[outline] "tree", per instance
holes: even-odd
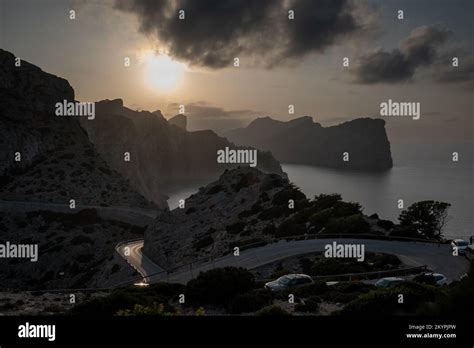
[[[410,228],[417,232],[421,236],[428,239],[434,239],[441,240],[444,227],[448,220],[448,211],[450,204],[448,203],[429,200],[427,201],[423,201],[417,202],[409,206],[407,210],[402,211],[399,217],[400,226]]]

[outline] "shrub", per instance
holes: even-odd
[[[249,173],[245,173],[239,174],[239,181],[235,184],[233,186],[233,190],[234,188],[235,192],[239,192],[242,188],[248,187],[260,181],[256,174],[252,172],[247,172]]]
[[[272,295],[270,290],[264,289],[258,289],[236,296],[232,301],[230,307],[230,312],[234,314],[253,312],[271,304],[272,302]]]
[[[273,206],[269,208],[264,210],[259,214],[258,219],[263,220],[270,220],[279,218],[285,216],[287,216],[292,213],[292,210],[290,209],[285,205],[281,205],[279,206]]]
[[[373,290],[352,301],[342,310],[342,314],[354,315],[381,316],[401,314],[414,314],[417,310],[419,306],[426,302],[432,302],[440,291],[435,287],[410,281],[405,281],[392,288],[386,289],[381,289]],[[397,299],[399,294],[403,294],[404,298],[404,303],[398,303]],[[379,310],[383,307],[383,311]]]
[[[386,230],[388,230],[392,229],[395,225],[392,221],[388,220],[378,220],[377,223],[378,226]]]
[[[132,309],[119,310],[115,315],[122,316],[169,316],[174,314],[171,312],[167,312],[163,304],[156,305],[158,304],[154,304],[151,306],[144,306],[136,303]]]
[[[326,226],[333,214],[333,208],[331,207],[319,211],[310,216],[309,220],[310,224],[316,228],[318,230],[319,230]]]
[[[219,305],[228,305],[233,298],[254,288],[254,278],[252,273],[245,269],[232,267],[226,267],[211,270],[200,274],[197,278],[190,281],[186,287],[186,297],[191,304],[203,304],[205,303]]]
[[[216,185],[214,186],[208,190],[207,194],[210,195],[216,194],[217,193],[223,190],[223,187],[220,185]]]
[[[322,194],[315,196],[313,203],[313,205],[319,210],[321,210],[333,207],[338,202],[342,200],[342,198],[340,194]]]
[[[71,239],[71,244],[76,245],[86,244],[90,244],[92,245],[94,244],[94,240],[91,238],[87,236],[83,235],[79,235],[74,237]]]
[[[226,226],[226,229],[227,233],[234,234],[238,234],[245,228],[246,224],[243,222],[240,221],[233,224]]]
[[[298,312],[309,312],[314,313],[318,312],[320,299],[318,297],[314,296],[304,300],[304,303],[299,303],[295,305],[295,311]]]
[[[370,225],[366,222],[361,214],[355,214],[347,217],[331,218],[325,229],[323,233],[328,234],[362,234],[370,232]]]
[[[252,209],[244,211],[238,214],[239,218],[243,218],[254,215],[262,211],[262,208],[258,201],[250,208]]]
[[[287,206],[290,199],[294,200],[295,202],[301,200],[306,200],[306,196],[297,188],[291,186],[289,187],[284,189],[280,191],[275,194],[272,200],[272,204],[276,206],[280,205],[284,205]]]
[[[193,243],[193,248],[197,251],[198,251],[208,246],[213,244],[214,240],[212,236],[208,235]]]
[[[306,226],[303,224],[298,224],[293,221],[293,219],[289,219],[284,221],[278,226],[278,227],[275,234],[276,237],[285,237],[305,234],[307,231]]]
[[[276,234],[276,229],[272,222],[270,223],[264,227],[262,231],[263,234],[274,235]]]
[[[109,169],[104,167],[99,167],[99,170],[103,173],[107,175],[111,175],[112,173],[113,172]]]
[[[419,239],[423,239],[423,236],[418,233],[415,229],[410,226],[400,226],[396,225],[390,233],[390,236],[395,237],[412,238]]]
[[[290,293],[292,293],[296,296],[303,298],[318,295],[320,295],[328,291],[329,289],[325,282],[316,280],[313,284],[307,285],[305,286],[287,290],[285,294],[286,296]]]
[[[263,316],[287,316],[292,315],[279,306],[275,305],[271,305],[263,308],[256,313],[256,315]]]
[[[270,190],[276,187],[281,187],[285,184],[285,180],[280,176],[276,174],[272,174],[265,176],[259,191],[264,192]]]

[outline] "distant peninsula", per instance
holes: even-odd
[[[353,120],[332,127],[322,127],[320,123],[315,123],[311,116],[304,116],[286,122],[275,120],[269,117],[257,118],[246,127],[229,131],[223,135],[232,142],[238,145],[251,146],[266,151],[270,151],[276,159],[283,163],[302,164],[334,168],[370,171],[381,171],[390,169],[393,165],[389,142],[385,128],[385,121],[381,119],[361,118]]]

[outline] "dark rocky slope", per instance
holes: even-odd
[[[39,68],[25,61],[21,61],[21,67],[15,67],[15,58],[13,54],[0,49],[0,174],[1,178],[0,199],[61,203],[68,203],[70,199],[74,199],[77,205],[107,205],[143,207],[150,206],[149,202],[131,188],[126,180],[108,166],[106,162],[100,157],[76,118],[72,117],[56,117],[55,112],[55,104],[64,100],[74,101],[74,90],[66,80],[44,72]],[[15,161],[15,155],[18,151],[21,155],[21,162]]]
[[[113,101],[107,100],[96,103],[96,119],[92,122],[83,119],[81,123],[101,155],[106,159],[110,166],[129,179],[136,190],[152,201],[156,201],[173,189],[182,185],[201,184],[214,180],[226,169],[237,165],[225,165],[217,163],[217,151],[226,147],[236,148],[233,144],[209,130],[190,132],[185,130],[185,116],[181,115],[175,117],[168,122],[160,112],[135,111],[123,106],[123,101],[118,99]],[[281,165],[267,152],[258,152],[258,169],[268,172],[282,173]],[[124,152],[129,152],[131,156],[130,162],[124,162],[123,157]]]
[[[306,116],[286,122],[274,120],[268,117],[256,119],[246,127],[226,132],[225,136],[231,141],[240,145],[252,146],[262,150],[269,151],[282,163],[306,164],[310,165],[361,170],[385,170],[392,167],[392,160],[389,143],[385,129],[385,121],[379,119],[363,118],[354,120],[330,127],[323,127],[318,123],[313,122],[312,117]],[[343,152],[349,152],[349,161],[343,161]]]
[[[266,174],[256,169],[244,167],[226,171],[217,181],[204,187],[186,200],[185,207],[162,212],[145,232],[144,253],[162,267],[168,270],[193,262],[221,257],[238,247],[242,250],[272,242],[276,238],[280,238],[310,234],[348,234],[354,236],[358,234],[371,233],[375,235],[385,234],[393,227],[393,223],[388,222],[384,229],[378,226],[378,218],[364,216],[360,205],[356,203],[343,202],[340,195],[320,195],[309,201],[303,193],[286,179],[276,174]]]

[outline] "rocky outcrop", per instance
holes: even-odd
[[[145,232],[144,253],[163,268],[170,270],[176,267],[207,257],[220,257],[227,253],[235,246],[243,248],[253,243],[271,239],[266,227],[280,222],[294,210],[288,208],[288,199],[293,199],[297,208],[305,204],[306,198],[299,190],[294,188],[287,179],[276,174],[266,174],[256,169],[245,167],[241,167],[225,171],[217,181],[201,188],[199,192],[186,199],[185,207],[161,213],[155,221]]]
[[[187,128],[187,118],[185,115],[179,114],[173,117],[168,120],[168,123],[176,126],[184,130],[188,129]]]
[[[380,236],[387,236],[394,227],[393,222],[381,220],[376,216],[367,217],[363,213],[363,208],[357,203],[343,201],[339,194],[321,194],[310,200],[296,187],[285,178],[275,174],[266,174],[256,169],[244,167],[225,171],[218,180],[202,188],[195,194],[186,199],[185,204],[171,211],[162,211],[145,232],[144,253],[157,264],[170,272],[178,272],[189,268],[190,263],[196,264],[220,258],[234,251],[237,246],[240,251],[261,246],[282,239],[299,239],[321,234],[323,238],[345,236],[349,238],[367,238],[367,234],[372,234],[374,239]]]
[[[256,119],[246,127],[226,132],[225,136],[231,141],[239,145],[252,146],[262,150],[269,151],[282,163],[304,164],[344,169],[350,169],[375,171],[388,169],[392,167],[392,160],[390,146],[385,129],[385,121],[380,119],[363,118],[354,120],[330,127],[323,127],[318,123],[313,122],[312,117],[306,116],[286,122],[274,120],[268,117]],[[348,161],[344,161],[343,153],[348,152]]]
[[[182,117],[175,117],[173,122],[167,122],[160,112],[135,111],[123,106],[123,101],[119,100],[105,100],[96,103],[96,117],[94,121],[82,120],[81,123],[101,155],[106,159],[110,166],[129,179],[134,188],[150,200],[159,201],[163,195],[182,185],[200,185],[216,179],[226,168],[236,167],[236,164],[218,164],[217,159],[217,151],[226,147],[235,148],[229,141],[209,130],[189,132],[181,127],[175,127],[177,123],[183,125]],[[267,152],[258,152],[258,169],[268,172],[282,173],[281,165]],[[124,152],[130,153],[130,162],[124,161]]]
[[[66,80],[44,72],[39,68],[25,61],[21,61],[21,66],[15,66],[15,58],[13,54],[0,49],[0,174],[1,178],[0,199],[60,203],[69,203],[70,199],[75,199],[77,205],[114,205],[150,207],[150,203],[132,189],[126,180],[108,166],[106,162],[100,157],[75,117],[56,117],[55,112],[55,103],[74,100],[74,91]]]

